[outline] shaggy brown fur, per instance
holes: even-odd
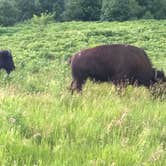
[[[83,50],[77,53],[72,57],[70,58],[69,62],[71,66],[72,70],[72,75],[73,79],[71,84],[71,88],[72,92],[75,90],[80,91],[82,90],[82,86],[85,82],[87,78],[88,78],[94,81],[101,81],[99,82],[107,81],[112,81],[116,86],[127,81],[129,84],[133,84],[137,81],[137,85],[143,85],[147,87],[155,83],[157,79],[159,73],[161,76],[161,71],[157,71],[156,69],[152,68],[152,65],[149,59],[144,50],[134,46],[128,45],[116,44],[111,45],[104,45],[91,48]],[[164,80],[166,76],[162,75],[162,79]]]
[[[11,54],[10,51],[6,50],[0,50],[0,69],[5,69],[8,74],[13,70],[15,69],[15,67],[13,59]]]

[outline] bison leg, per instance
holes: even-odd
[[[118,94],[123,96],[125,93],[126,88],[127,84],[123,81],[119,81],[119,82],[114,83],[116,87],[116,89]]]
[[[82,80],[73,80],[71,83],[71,88],[70,88],[72,95],[75,90],[78,92],[81,92],[82,90],[82,86],[84,83],[84,81]]]
[[[113,77],[112,76],[112,81],[115,86],[118,93],[118,94],[123,95],[125,94],[125,90],[128,84],[129,84],[129,80],[124,78],[122,77],[124,77],[122,73],[122,75],[120,74],[118,75],[117,75]]]

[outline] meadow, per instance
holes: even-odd
[[[162,69],[166,72],[166,29],[166,20],[159,21],[153,20],[147,20],[120,22],[66,22],[62,23],[54,22],[48,17],[44,16],[40,18],[35,17],[27,22],[10,27],[0,27],[0,49],[11,49],[16,67],[16,69],[8,76],[2,69],[0,72],[0,165],[3,166],[66,166],[155,166],[166,166],[166,100],[154,99],[146,88],[128,86],[124,93],[120,95],[111,83],[93,84],[89,79],[83,89],[82,95],[75,93],[73,96],[68,89],[71,79],[71,71],[66,60],[76,52],[82,49],[102,44],[110,44],[114,43],[131,44],[143,48],[148,54],[155,67]]]

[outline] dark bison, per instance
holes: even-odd
[[[12,56],[10,52],[11,51],[5,50],[1,50],[0,53],[0,69],[5,69],[8,74],[10,74],[11,71],[15,69],[15,67]]]
[[[163,71],[156,70],[155,68],[152,68],[152,65],[147,55],[143,49],[134,46],[128,45],[116,44],[111,45],[104,45],[95,47],[83,50],[77,53],[68,60],[71,66],[72,70],[72,75],[73,79],[71,84],[71,88],[72,92],[75,90],[80,91],[82,90],[82,86],[85,82],[87,78],[88,78],[94,81],[101,81],[99,82],[110,81],[116,85],[120,85],[126,83],[126,80],[130,84],[145,85],[143,86],[149,87],[153,84],[159,81],[164,82],[166,81],[166,78]]]

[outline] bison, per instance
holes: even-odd
[[[153,67],[150,60],[144,50],[140,48],[131,45],[115,44],[110,45],[103,45],[92,48],[86,49],[79,52],[70,58],[68,62],[70,63],[72,71],[72,76],[73,80],[72,80],[70,89],[71,89],[73,94],[73,90],[82,91],[82,86],[85,82],[87,78],[94,81],[94,82],[98,81],[102,82],[109,81],[117,85],[125,84],[127,80],[127,82],[132,85],[136,83],[138,85],[142,85],[148,87],[159,81],[166,82],[166,78],[163,71],[157,70]]]
[[[8,74],[10,74],[11,71],[15,69],[15,67],[13,59],[11,54],[10,51],[6,50],[0,50],[0,69],[5,69]]]

